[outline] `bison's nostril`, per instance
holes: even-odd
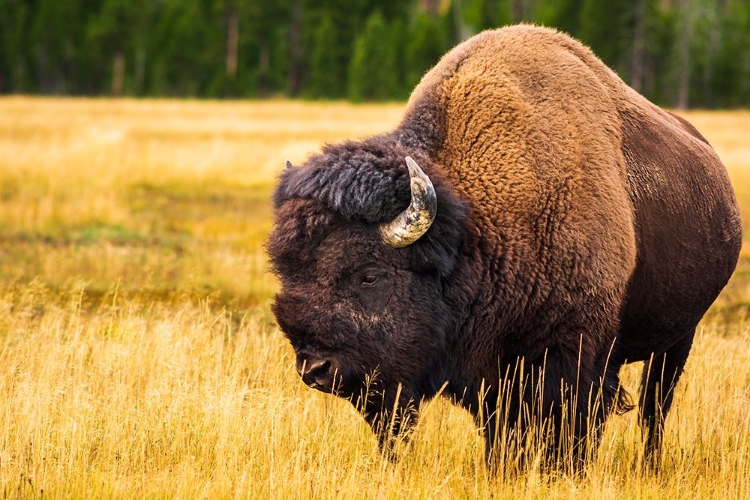
[[[298,371],[304,382],[312,387],[327,391],[332,391],[335,375],[332,363],[330,359],[323,359],[321,360],[306,360],[303,368],[299,367]]]
[[[307,368],[303,377],[308,384],[315,383],[319,385],[326,386],[326,380],[330,378],[329,373],[331,365],[330,361],[326,360],[319,360],[310,364],[309,368]]]

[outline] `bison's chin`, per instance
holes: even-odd
[[[411,431],[417,422],[418,408],[421,398],[419,394],[399,383],[389,383],[381,378],[377,368],[366,376],[351,371],[335,357],[309,353],[301,350],[297,355],[296,368],[303,381],[311,388],[349,400],[362,415],[377,437],[380,450],[390,459],[394,459],[398,443],[407,442]]]

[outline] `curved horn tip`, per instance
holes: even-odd
[[[409,170],[410,178],[416,175],[423,178],[427,176],[426,175],[412,157],[406,156],[405,158],[407,166]]]
[[[288,159],[287,158],[285,165],[285,169],[292,169],[293,167],[293,166],[290,160]]]
[[[379,230],[382,238],[385,243],[395,248],[402,248],[411,244],[420,238],[428,230],[435,218],[437,209],[437,200],[434,188],[429,178],[412,158],[407,156],[406,161],[410,176],[411,200],[409,207],[391,221],[380,225]]]

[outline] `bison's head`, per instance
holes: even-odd
[[[383,138],[329,147],[300,167],[289,168],[282,174],[274,196],[276,225],[266,245],[282,287],[273,307],[278,323],[296,352],[296,368],[305,382],[314,388],[350,399],[363,413],[372,426],[381,432],[394,416],[394,432],[400,431],[402,422],[395,417],[427,397],[432,397],[444,381],[447,337],[453,326],[454,313],[443,292],[458,258],[467,208],[445,183],[427,157],[415,155],[416,162],[405,158],[410,153],[395,145],[382,145]]]

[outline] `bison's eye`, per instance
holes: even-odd
[[[385,268],[372,264],[363,266],[351,274],[349,278],[351,289],[358,298],[361,306],[366,310],[374,313],[383,309],[387,304],[393,292],[394,286],[394,273],[389,271]]]
[[[388,274],[386,270],[375,266],[370,265],[364,267],[353,274],[351,278],[353,285],[361,289],[373,288],[380,285],[385,281],[387,281]]]
[[[379,276],[375,274],[364,274],[361,278],[361,286],[365,287],[369,287],[373,286],[378,282],[379,278]]]
[[[373,287],[380,283],[387,273],[384,270],[376,268],[369,268],[359,273],[359,283],[360,287],[364,288]]]

